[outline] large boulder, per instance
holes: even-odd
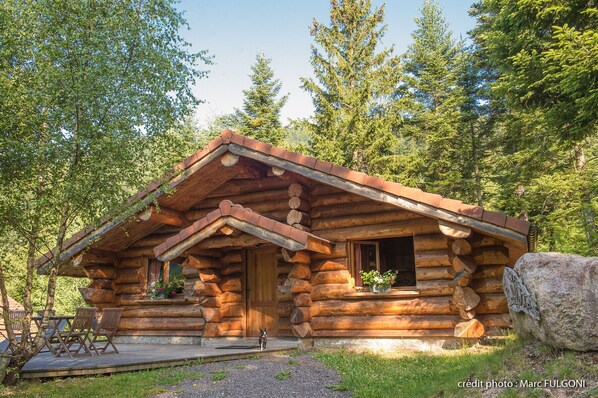
[[[554,347],[581,351],[598,350],[598,257],[586,257],[556,253],[527,253],[518,260],[513,270],[508,270],[502,277],[509,304],[509,308],[515,329],[522,336],[532,336]]]

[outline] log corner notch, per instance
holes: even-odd
[[[158,207],[154,205],[149,205],[145,210],[138,214],[138,219],[142,221],[153,221],[162,224],[179,227],[185,227],[189,225],[190,221],[185,217],[184,213],[176,210],[163,207]]]
[[[230,152],[226,152],[221,158],[221,162],[225,167],[229,167],[233,166],[238,163],[239,159],[239,156]]]
[[[439,226],[440,231],[446,236],[450,238],[457,239],[464,239],[469,238],[472,234],[472,229],[468,227],[460,225],[441,220],[438,220]]]
[[[473,257],[473,246],[471,241],[475,236],[470,228],[442,221],[439,220],[439,227],[442,233],[448,238],[447,242],[449,253],[449,257],[454,273],[454,286],[452,300],[453,305],[458,309],[460,317],[463,321],[457,324],[454,329],[454,336],[461,338],[479,338],[483,336],[485,332],[484,326],[475,318],[476,314],[476,308],[479,304],[481,300],[480,296],[470,287],[473,279],[473,275],[477,269],[477,264]]]
[[[282,256],[285,261],[293,263],[293,267],[289,273],[288,279],[291,285],[291,291],[294,307],[290,317],[293,334],[300,338],[308,338],[313,336],[313,331],[311,325],[311,310],[312,302],[309,296],[311,289],[311,281],[310,283],[311,273],[310,268],[311,258],[310,253],[306,251],[299,251],[295,252],[282,248]]]

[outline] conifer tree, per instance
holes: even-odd
[[[274,78],[274,72],[270,66],[271,60],[259,52],[256,57],[256,63],[251,67],[252,71],[250,78],[252,82],[252,86],[247,90],[243,90],[244,95],[243,110],[237,110],[237,117],[240,132],[247,136],[279,146],[284,138],[284,131],[281,126],[280,117],[280,111],[288,99],[288,95],[282,96],[279,100],[277,98],[282,86],[280,80]]]
[[[464,68],[463,46],[452,37],[449,27],[438,5],[431,1],[425,1],[421,11],[421,16],[415,19],[418,28],[412,33],[413,42],[408,48],[405,58],[406,86],[415,99],[415,105],[408,118],[408,130],[419,144],[419,153],[413,154],[414,169],[421,188],[442,194],[465,199],[469,196],[466,182],[469,178],[463,155],[471,151],[466,147],[472,144],[460,133],[463,120],[461,109],[466,100],[464,90],[459,84]]]
[[[387,176],[392,165],[388,160],[392,153],[396,140],[393,134],[393,127],[398,117],[398,102],[394,96],[400,79],[399,60],[393,53],[393,48],[378,49],[385,31],[383,7],[372,9],[371,0],[331,0],[329,26],[315,20],[310,32],[314,38],[311,61],[316,79],[302,78],[302,87],[311,95],[315,110],[314,118],[308,125],[311,140],[312,152],[320,158],[365,172]]]
[[[502,208],[514,214],[528,214],[531,221],[539,225],[543,250],[558,250],[593,255],[598,254],[598,182],[598,167],[595,161],[598,150],[598,82],[596,71],[598,60],[598,45],[596,29],[598,21],[598,10],[593,1],[577,0],[530,1],[502,0],[481,0],[474,5],[471,12],[479,21],[472,32],[473,39],[482,52],[487,63],[497,71],[497,77],[492,84],[493,106],[506,111],[502,113],[503,132],[496,144],[501,155],[496,158],[497,174],[500,180],[499,198]]]

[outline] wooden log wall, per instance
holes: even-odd
[[[201,336],[204,322],[199,305],[195,303],[177,302],[177,300],[155,300],[150,302],[146,292],[147,288],[148,258],[144,256],[124,257],[119,260],[118,267],[118,276],[116,280],[116,303],[124,309],[119,327],[119,334],[141,336],[145,335],[158,336]],[[123,252],[121,256],[127,253]]]
[[[291,321],[291,316],[293,309],[293,303],[289,276],[294,264],[285,260],[281,251],[277,249],[277,316],[278,336],[293,336]]]
[[[506,300],[502,291],[502,273],[511,253],[499,240],[474,234],[465,238],[445,236],[436,221],[327,186],[273,173],[267,178],[229,181],[185,213],[186,219],[195,220],[214,210],[224,198],[252,209],[268,217],[337,242],[330,255],[279,253],[277,275],[279,285],[289,287],[278,289],[277,306],[279,335],[346,337],[440,336],[445,337],[459,334],[466,337],[479,332],[481,326],[487,334],[510,325]],[[186,298],[198,301],[183,303],[138,303],[144,298],[147,274],[147,258],[153,258],[153,248],[180,229],[165,225],[118,254],[116,265],[96,265],[85,268],[93,283],[81,292],[89,303],[100,307],[119,306],[124,308],[121,333],[144,335],[200,335],[205,332],[205,336],[243,336],[245,332],[245,313],[243,249],[266,242],[247,234],[225,236],[220,234],[205,240],[187,252],[190,259],[183,268]],[[413,236],[417,285],[403,295],[355,295],[349,265],[346,241],[354,239],[381,239],[398,236]]]
[[[288,275],[288,279],[290,286],[290,292],[292,300],[290,307],[292,311],[290,315],[290,322],[292,325],[292,334],[298,337],[303,338],[311,337],[313,334],[311,323],[312,318],[311,311],[312,301],[310,295],[312,287],[310,282],[311,274],[310,266],[311,260],[309,252],[305,251],[294,252],[282,249],[282,255],[284,260],[292,266]]]
[[[97,263],[99,264],[83,265],[84,272],[91,281],[90,285],[86,288],[80,288],[79,290],[86,304],[97,307],[101,310],[102,308],[106,307],[115,302],[115,280],[118,275],[117,269],[114,267],[113,263]]]
[[[344,193],[332,187],[319,186],[313,188],[310,196],[312,232],[322,237],[341,241],[355,239],[369,240],[400,236],[413,236],[417,285],[412,288],[414,295],[401,295],[394,292],[389,295],[355,294],[349,269],[347,245],[336,245],[331,255],[313,254],[310,266],[311,299],[312,303],[310,313],[313,336],[340,337],[454,337],[456,327],[464,321],[460,315],[461,309],[453,300],[455,285],[466,282],[468,275],[461,275],[457,279],[452,260],[457,256],[452,249],[455,240],[444,235],[440,229],[437,221],[421,217],[387,204],[374,202],[352,194]],[[471,291],[480,298],[475,307],[476,318],[488,333],[498,328],[510,327],[507,303],[500,283],[502,275],[504,257],[495,253],[501,241],[474,235],[471,240],[471,253],[467,253],[467,245],[460,242],[455,245],[461,259],[468,255],[478,268],[469,278]]]
[[[226,199],[236,204],[240,204],[253,210],[269,218],[286,223],[289,212],[289,188],[290,182],[281,179],[277,177],[271,177],[260,180],[241,181],[235,180],[222,186],[214,193],[185,213],[186,218],[190,220],[196,220],[201,218],[210,212],[216,209],[221,201]]]
[[[206,323],[203,336],[208,337],[240,337],[244,335],[242,281],[242,252],[238,250],[228,252],[226,256],[219,258],[190,255],[183,264],[184,274],[195,278],[186,279],[186,294],[201,298],[201,313]]]

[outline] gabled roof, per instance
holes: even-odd
[[[503,213],[486,210],[479,206],[465,204],[461,201],[445,198],[440,195],[428,193],[377,177],[372,176],[311,157],[290,151],[225,130],[205,147],[174,167],[172,178],[159,179],[131,198],[137,200],[137,207],[123,215],[112,219],[105,219],[99,227],[84,229],[66,241],[61,261],[65,261],[80,253],[103,236],[129,220],[131,216],[156,200],[162,204],[172,205],[186,188],[189,193],[186,183],[189,179],[199,178],[195,174],[204,179],[209,173],[207,169],[217,167],[226,168],[219,164],[214,166],[215,160],[230,152],[236,155],[298,174],[312,180],[369,198],[376,201],[389,203],[406,210],[441,221],[469,227],[488,235],[495,236],[527,249],[527,236],[530,226],[528,221],[507,216]],[[54,255],[50,252],[38,259],[38,266],[45,265]],[[164,195],[173,189],[177,191],[171,195]]]
[[[225,226],[229,226],[292,251],[307,250],[323,253],[330,254],[332,246],[331,242],[299,229],[268,218],[238,204],[234,204],[228,200],[223,200],[217,209],[209,213],[204,217],[196,221],[190,226],[182,230],[177,234],[169,238],[163,243],[154,248],[154,253],[159,260],[168,261],[178,256],[184,251],[216,233]]]

